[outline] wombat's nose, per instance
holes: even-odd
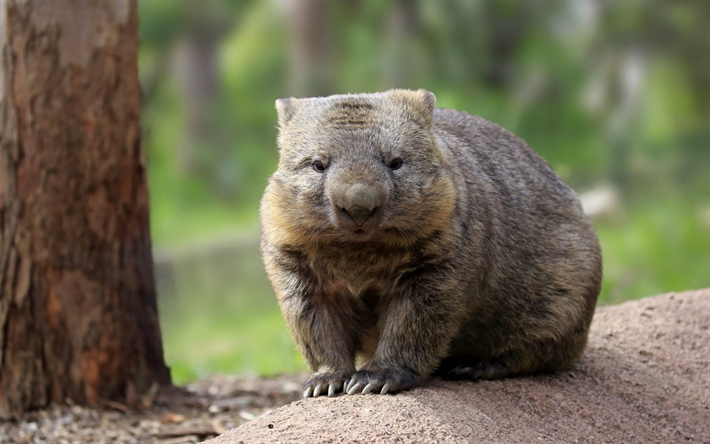
[[[376,191],[373,187],[359,183],[352,186],[346,191],[343,208],[358,225],[362,225],[377,206],[377,195]]]

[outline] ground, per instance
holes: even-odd
[[[582,359],[570,370],[555,374],[475,382],[428,381],[424,386],[393,396],[363,395],[299,399],[301,384],[308,375],[287,376],[271,379],[217,376],[177,389],[156,393],[145,412],[136,412],[117,404],[106,404],[100,409],[67,406],[31,413],[15,421],[0,423],[0,442],[55,443],[191,443],[218,436],[210,444],[287,442],[292,443],[361,443],[560,442],[623,442],[627,443],[680,442],[710,443],[710,289],[665,295],[598,309],[592,327],[589,345]]]
[[[146,398],[146,408],[142,411],[131,409],[121,404],[103,401],[98,408],[89,408],[76,405],[54,406],[48,409],[29,413],[15,420],[0,422],[0,443],[45,443],[50,444],[99,443],[134,443],[179,444],[196,443],[216,436],[262,415],[270,410],[300,398],[301,386],[307,375],[291,375],[272,378],[261,378],[254,376],[238,376],[216,375],[182,387],[158,390],[155,394]]]

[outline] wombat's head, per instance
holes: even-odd
[[[275,243],[300,244],[317,239],[323,242],[333,239],[342,241],[387,240],[394,242],[410,242],[425,236],[447,224],[454,204],[455,194],[450,176],[446,169],[448,151],[442,151],[433,132],[434,94],[424,91],[391,90],[385,93],[335,96],[320,98],[278,100],[280,163],[267,189],[262,204],[262,224],[265,236]]]

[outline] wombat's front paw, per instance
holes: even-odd
[[[346,387],[345,392],[350,395],[358,393],[367,394],[372,392],[384,395],[389,392],[396,392],[408,389],[419,383],[421,378],[409,369],[401,368],[372,368],[356,372]]]
[[[331,397],[335,395],[336,391],[340,390],[344,385],[345,381],[351,377],[352,373],[330,371],[325,372],[318,372],[314,373],[309,381],[304,384],[303,398],[316,397],[325,392],[326,388],[328,396]]]

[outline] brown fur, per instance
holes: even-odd
[[[489,378],[556,370],[569,366],[583,351],[601,283],[601,252],[592,224],[584,214],[578,198],[524,142],[502,128],[483,119],[454,110],[434,109],[435,97],[426,91],[393,90],[384,93],[278,100],[280,163],[263,196],[261,211],[263,260],[294,340],[315,374],[306,385],[305,397],[345,387],[352,393],[406,390],[434,372],[452,377]],[[348,206],[356,183],[364,193],[355,204],[377,205],[362,225],[357,224],[355,211],[370,211]],[[361,368],[356,372],[356,357],[360,358]]]

